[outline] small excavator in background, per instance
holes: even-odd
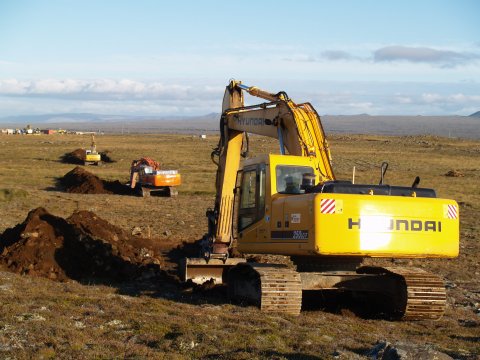
[[[139,195],[143,197],[149,197],[151,192],[160,192],[165,194],[170,197],[178,195],[177,186],[181,185],[181,176],[177,170],[161,170],[158,162],[148,157],[144,157],[138,160],[133,160],[130,169],[130,187],[136,190]]]
[[[229,295],[233,301],[249,302],[266,311],[300,314],[303,296],[325,292],[348,293],[357,298],[375,299],[388,317],[410,320],[441,318],[446,308],[446,290],[441,276],[410,266],[364,266],[364,259],[371,258],[405,259],[410,258],[452,258],[459,255],[459,207],[455,201],[437,198],[434,189],[418,187],[419,178],[410,186],[393,186],[383,183],[387,165],[383,163],[380,184],[361,184],[336,180],[331,164],[330,150],[317,112],[310,103],[295,104],[285,92],[272,93],[232,80],[226,88],[222,107],[219,144],[212,154],[212,160],[217,156],[216,193],[214,208],[207,210],[208,232],[202,240],[202,250],[198,258],[186,258],[180,268],[182,278],[199,284],[209,281],[219,284],[226,283]],[[265,154],[248,159],[248,133],[276,138],[279,142],[279,154]],[[230,256],[235,240],[238,252],[245,254],[289,255],[292,265],[247,262],[245,258]],[[257,105],[244,106],[244,92],[268,101]]]
[[[91,137],[91,145],[90,149],[86,149],[85,151],[84,158],[84,165],[95,165],[99,166],[102,165],[101,156],[101,154],[97,152],[94,134],[92,134]]]

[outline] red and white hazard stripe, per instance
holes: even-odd
[[[454,205],[448,205],[447,212],[447,217],[450,219],[457,219],[458,217],[458,210],[456,206]]]
[[[335,214],[335,199],[321,199],[321,213],[324,214]]]

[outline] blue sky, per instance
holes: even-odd
[[[140,115],[199,115],[220,111],[224,87],[232,77],[274,92],[285,90],[295,101],[311,101],[320,114],[467,115],[480,109],[480,0],[375,1],[247,1],[237,2],[215,1],[134,1],[0,0],[0,116],[70,112]]]

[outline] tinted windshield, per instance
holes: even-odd
[[[302,192],[300,186],[302,183],[302,178],[304,174],[310,174],[314,173],[313,168],[306,166],[295,166],[277,165],[276,168],[276,172],[277,192],[282,193],[297,194]]]

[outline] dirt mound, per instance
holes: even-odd
[[[67,192],[71,193],[94,194],[104,194],[111,193],[104,188],[103,181],[95,175],[87,171],[80,167],[76,167],[66,174],[60,180],[60,184],[64,187]]]
[[[101,157],[101,161],[104,163],[113,163],[117,161],[113,160],[108,154],[111,152],[108,150],[107,150],[103,152],[100,152]]]
[[[158,247],[153,240],[135,237],[111,224],[90,211],[79,211],[74,213],[66,220],[51,214],[43,208],[38,208],[29,212],[24,222],[4,232],[0,237],[0,262],[10,271],[22,274],[45,277],[59,281],[65,281],[71,279],[82,281],[118,281],[159,275],[162,259]]]
[[[128,232],[110,223],[98,216],[94,213],[89,211],[81,210],[73,213],[67,220],[69,223],[78,228],[84,233],[96,239],[102,239],[116,245],[120,245],[121,249],[128,248],[135,252],[135,249],[142,249],[143,253],[148,248],[158,254],[161,248],[158,242],[137,236],[135,236]],[[136,254],[135,256],[140,256],[140,254]],[[151,253],[150,256],[154,256]]]
[[[60,161],[64,163],[73,164],[82,164],[82,166],[84,162],[85,150],[80,148],[69,153],[65,153],[65,154],[61,156]]]
[[[59,158],[62,163],[75,164],[83,165],[84,163],[85,149],[80,148],[68,153],[66,153]],[[98,152],[101,156],[101,161],[104,163],[114,163],[115,161],[108,155],[111,151],[107,150],[103,152]]]
[[[58,185],[70,193],[91,194],[108,194],[131,195],[135,194],[133,190],[127,186],[122,184],[118,180],[114,181],[106,181],[87,171],[82,168],[77,166],[58,180]]]

